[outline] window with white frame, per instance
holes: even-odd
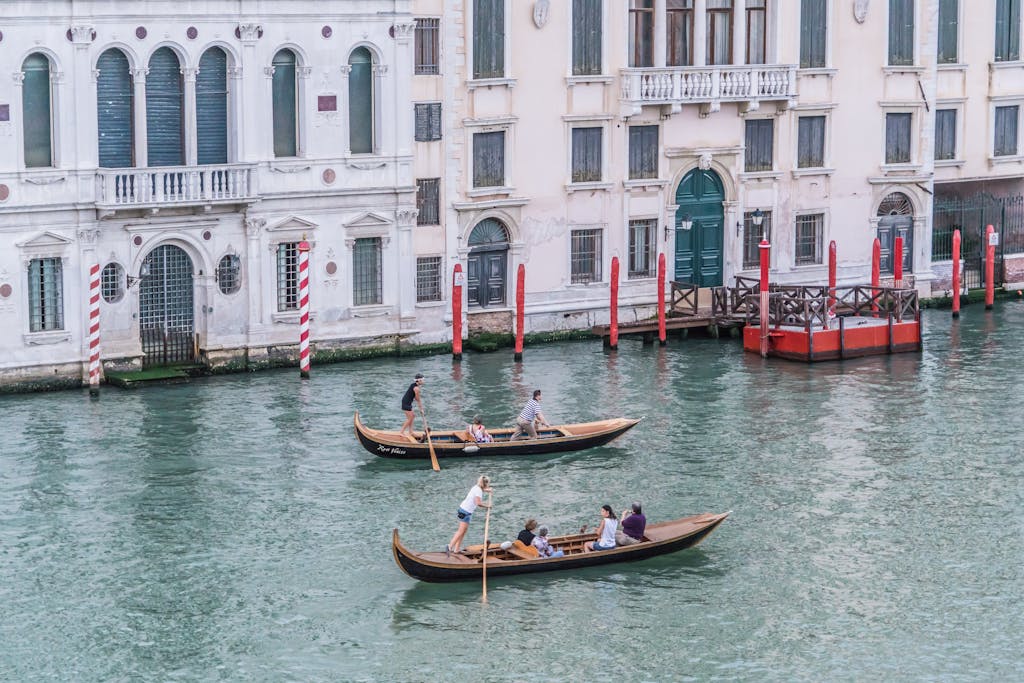
[[[439,205],[439,190],[440,178],[417,179],[417,225],[438,225],[440,216]]]
[[[473,133],[473,188],[505,186],[505,130]]]
[[[1019,142],[1019,127],[1020,105],[995,107],[993,155],[997,157],[1004,156],[1018,156]]]
[[[414,104],[414,137],[416,141],[436,141],[442,139],[441,102],[431,102]]]
[[[570,258],[571,284],[583,284],[601,281],[602,276],[601,269],[602,257],[602,230],[597,228],[571,230]]]
[[[442,258],[439,256],[417,257],[417,276],[416,280],[417,302],[430,302],[442,300],[442,283],[441,279],[442,273]]]
[[[889,0],[888,45],[888,65],[893,66],[906,66],[914,64],[915,4],[914,0]]]
[[[764,119],[750,119],[745,122],[745,163],[744,168],[745,172],[764,172],[773,170],[774,119],[766,118]]]
[[[744,218],[743,269],[750,269],[759,267],[760,263],[759,245],[762,239],[771,241],[771,231],[772,215],[771,211],[764,211],[760,213],[761,224],[756,226],[755,212],[744,212]]]
[[[603,0],[572,0],[572,73],[577,76],[598,75],[602,73],[602,45],[603,41],[602,18],[602,8]]]
[[[275,157],[295,157],[298,152],[298,112],[297,59],[295,53],[286,48],[276,53],[272,62],[272,100],[273,148]]]
[[[952,160],[956,158],[956,129],[957,109],[937,109],[935,113],[935,137],[934,160]]]
[[[938,15],[938,43],[937,60],[939,64],[958,64],[959,7],[959,0],[939,0]]]
[[[62,260],[58,258],[40,258],[29,261],[28,280],[30,332],[56,331],[64,329],[63,302]]]
[[[1021,0],[996,0],[995,43],[995,52],[994,57],[995,61],[1018,61],[1020,57]]]
[[[913,117],[909,112],[886,113],[886,137],[885,164],[899,164],[912,163],[912,123]]]
[[[119,301],[123,298],[125,290],[125,276],[123,267],[114,261],[105,265],[101,272],[101,294],[104,300],[108,303],[115,303]]]
[[[376,141],[374,115],[374,108],[373,54],[365,47],[359,47],[352,51],[348,61],[350,67],[348,80],[349,100],[349,117],[350,151],[354,154],[373,154]]]
[[[280,312],[299,310],[298,250],[298,242],[278,243],[277,250],[277,309]]]
[[[603,158],[602,150],[603,144],[603,130],[601,126],[595,127],[578,127],[572,129],[572,160],[571,179],[573,183],[598,182],[602,180]]]
[[[654,277],[654,272],[657,246],[656,237],[657,219],[629,220],[629,242],[628,275],[629,279]]]
[[[52,98],[50,74],[51,66],[49,59],[41,53],[32,53],[22,63],[22,88],[24,164],[26,168],[53,167],[52,120]]]
[[[827,24],[827,12],[828,0],[800,0],[801,5],[800,26],[800,68],[824,68],[826,64]]]
[[[822,115],[813,115],[811,116],[799,116],[798,121],[798,135],[797,168],[823,168],[825,164],[824,158],[826,117]]]
[[[658,177],[658,125],[643,125],[629,127],[629,179],[653,179]]]
[[[505,41],[505,0],[474,0],[473,9],[473,79],[503,78],[505,74],[505,57],[504,53]]]
[[[822,264],[822,245],[823,241],[824,213],[798,215],[796,218],[795,233],[795,265],[805,265]]]
[[[353,250],[353,305],[358,306],[382,304],[382,239],[378,237],[355,239]]]
[[[414,75],[439,75],[439,33],[440,27],[438,18],[417,18],[414,41],[415,67]]]

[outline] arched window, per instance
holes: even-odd
[[[227,55],[222,49],[214,47],[207,50],[201,57],[196,82],[197,154],[198,164],[223,164],[228,162],[227,125],[228,108]]]
[[[134,166],[133,145],[133,87],[129,69],[128,59],[122,51],[117,49],[108,49],[98,58],[97,101],[98,149],[99,166],[106,168],[120,168]]]
[[[349,112],[350,152],[355,153],[372,153],[374,145],[374,101],[372,63],[372,55],[366,47],[360,47],[353,51],[349,59],[350,70],[349,79]]]
[[[507,285],[506,278],[509,243],[509,233],[505,225],[497,219],[488,218],[479,222],[470,233],[468,240],[470,250],[467,260],[467,299],[470,306],[478,307],[500,306],[505,304]]]
[[[40,167],[49,167],[53,165],[50,65],[49,59],[44,54],[34,53],[27,57],[22,66],[24,77],[22,86],[24,132],[24,148],[25,166],[29,168]]]
[[[178,57],[169,47],[162,47],[155,51],[149,61],[149,69],[146,79],[146,106],[148,166],[179,166],[184,164],[184,130],[182,74]]]
[[[297,95],[296,72],[297,60],[295,54],[290,50],[285,49],[278,52],[274,57],[272,63],[273,69],[272,94],[274,157],[297,157]]]
[[[893,192],[886,196],[880,204],[878,211],[878,216],[892,216],[913,215],[913,209],[911,201],[905,194],[898,192]]]

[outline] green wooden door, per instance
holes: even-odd
[[[675,280],[690,282],[702,287],[719,286],[723,284],[724,222],[724,189],[721,179],[714,171],[695,169],[683,178],[676,191],[676,202],[678,206],[675,221]],[[683,230],[680,226],[686,215],[692,220],[692,230]]]

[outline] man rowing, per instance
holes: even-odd
[[[529,438],[534,439],[538,438],[536,427],[537,424],[548,427],[551,427],[541,412],[541,407],[540,403],[542,395],[542,391],[538,389],[533,392],[532,398],[525,406],[517,418],[517,428],[509,440],[513,441],[516,440],[525,433]]]

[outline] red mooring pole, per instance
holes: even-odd
[[[658,331],[659,345],[665,346],[667,337],[666,330],[665,293],[666,269],[666,258],[664,253],[660,253],[658,260],[657,280],[658,292],[657,300],[658,310]]]
[[[100,268],[98,263],[93,263],[90,267],[89,314],[89,350],[90,354],[89,369],[89,396],[94,397],[99,396],[99,385],[101,376],[100,353],[100,309],[101,283]]]
[[[310,373],[309,326],[309,260],[310,244],[303,238],[297,246],[298,254],[299,299],[300,317],[300,334],[299,355],[300,375],[301,379],[309,379]]]
[[[462,356],[462,300],[463,274],[461,264],[455,264],[453,274],[452,301],[452,322],[453,336],[452,340],[453,360],[461,360]]]
[[[959,318],[960,314],[960,270],[961,248],[961,234],[959,229],[955,229],[953,234],[952,243],[952,318]]]
[[[874,317],[878,317],[878,308],[877,298],[879,294],[880,278],[880,267],[881,247],[879,238],[875,238],[873,242],[872,253],[871,285],[872,289],[872,312]]]
[[[618,348],[618,302],[619,258],[616,256],[612,258],[611,267],[610,306],[610,316],[609,347],[614,350]]]
[[[763,238],[759,244],[760,272],[760,353],[762,358],[766,358],[768,354],[769,326],[769,279],[770,243]]]
[[[893,257],[894,279],[894,287],[897,289],[903,289],[903,239],[900,235],[894,238],[894,245],[892,259]]]
[[[998,237],[992,225],[988,225],[986,229],[986,251],[985,274],[986,285],[985,302],[985,309],[990,311],[993,307],[994,301],[994,273],[995,249]]]
[[[525,264],[519,264],[517,274],[516,309],[516,329],[514,359],[516,361],[522,361],[523,353],[524,324],[525,318],[524,310],[525,306]]]
[[[832,239],[829,246],[828,280],[829,292],[829,310],[833,309],[836,305],[837,262],[837,247],[836,242]]]

